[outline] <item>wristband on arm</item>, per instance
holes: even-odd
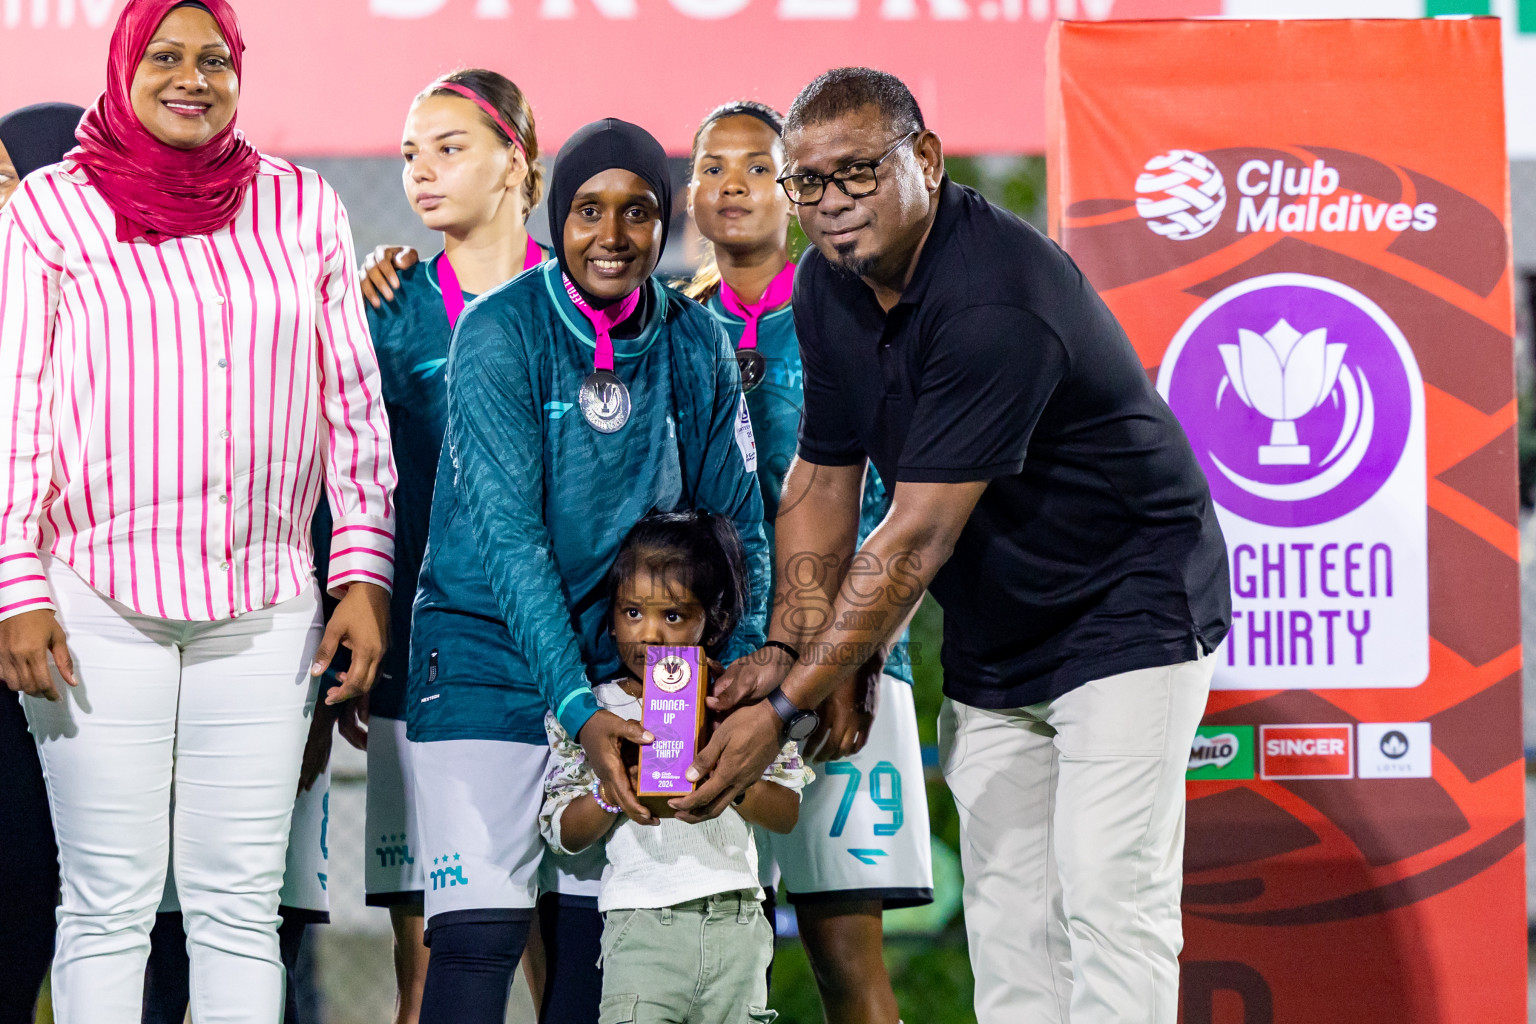
[[[801,653],[791,645],[781,641],[775,640],[766,640],[762,646],[765,648],[775,648],[782,651],[790,656],[792,662],[798,662]]]

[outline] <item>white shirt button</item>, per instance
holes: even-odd
[[[220,504],[228,504],[230,498],[226,495],[220,495],[219,500]]]
[[[228,439],[231,435],[229,430],[225,429],[226,430],[221,430],[219,436],[223,439]]]
[[[226,301],[225,297],[221,295],[215,295],[213,299],[214,303],[218,305],[223,305]]]
[[[226,561],[220,564],[220,570],[227,572],[230,570],[230,563]]]
[[[219,359],[217,364],[219,368],[228,368],[228,361],[224,358]]]

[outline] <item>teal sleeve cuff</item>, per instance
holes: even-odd
[[[752,653],[762,646],[760,638],[742,636],[739,629],[732,637],[721,654],[721,662],[728,667],[733,661]]]
[[[598,704],[590,688],[585,686],[568,694],[555,709],[555,715],[568,736],[579,742],[578,736],[581,729],[599,708]]]

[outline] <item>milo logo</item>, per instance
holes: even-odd
[[[1191,747],[1187,777],[1192,780],[1203,779],[1251,779],[1255,777],[1253,726],[1227,726],[1223,727],[1203,726],[1198,729]]]
[[[1239,748],[1238,738],[1233,733],[1223,733],[1208,739],[1199,736],[1192,747],[1189,768],[1194,769],[1206,767],[1225,767],[1235,759]]]

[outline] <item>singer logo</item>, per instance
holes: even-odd
[[[1104,20],[1112,15],[1115,0],[984,0],[975,4],[974,15],[984,21],[1045,23],[1057,16],[1066,19]],[[936,21],[966,20],[974,14],[966,0],[932,0],[921,6],[914,0],[882,0],[864,4],[864,10],[885,21],[908,21],[926,16]],[[779,0],[762,6],[774,8],[776,18],[785,21],[823,21],[852,20],[860,15],[860,0]],[[448,7],[448,0],[368,0],[368,14],[378,18],[403,19],[428,19]],[[685,17],[709,21],[728,18],[750,6],[753,0],[670,0],[672,8]],[[628,20],[642,17],[639,0],[591,0],[592,13],[605,19]],[[578,18],[578,0],[539,0],[533,15],[546,20]],[[486,20],[505,20],[513,17],[513,0],[474,0],[474,17]],[[31,0],[35,6],[47,0]],[[19,6],[21,0],[9,0]]]
[[[7,29],[22,27],[26,13],[25,24],[35,29],[48,27],[73,28],[79,21],[89,28],[98,29],[110,24],[114,4],[113,0],[32,0],[27,5],[20,0],[6,0],[0,7],[0,25]]]
[[[1353,778],[1352,738],[1354,729],[1348,724],[1309,724],[1305,725],[1268,725],[1260,727],[1260,777],[1264,779],[1304,779]]]

